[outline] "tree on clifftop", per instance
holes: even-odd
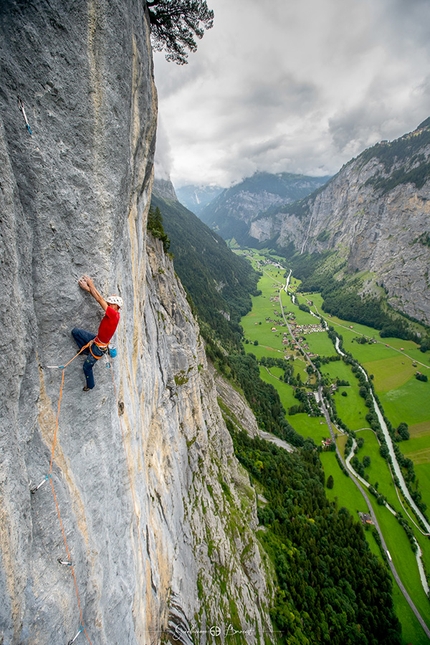
[[[147,4],[151,28],[151,38],[154,49],[158,51],[167,51],[166,59],[182,65],[187,63],[188,51],[196,52],[197,46],[195,38],[202,39],[204,31],[212,27],[214,14],[207,6],[206,0],[148,0]]]

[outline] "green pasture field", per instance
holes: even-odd
[[[264,356],[270,356],[273,358],[283,358],[283,353],[281,349],[268,346],[264,345],[259,345],[255,346],[251,343],[252,344],[243,344],[246,353],[250,353],[255,355],[257,359],[260,359]]]
[[[378,395],[386,416],[396,428],[400,422],[406,422],[410,426],[430,421],[430,381],[426,382],[419,381],[413,376],[402,386]]]
[[[401,510],[400,504],[398,500],[395,487],[388,464],[379,454],[379,443],[377,438],[373,431],[369,429],[357,432],[357,438],[364,438],[364,445],[358,450],[357,455],[358,459],[362,461],[364,456],[369,456],[371,460],[370,466],[365,469],[366,475],[370,484],[374,486],[378,481],[378,492],[384,495],[390,505],[397,511]]]
[[[306,371],[306,370],[307,365],[303,358],[297,358],[294,362],[294,376],[295,374],[296,378],[299,373],[303,382],[306,382],[308,375]]]
[[[337,353],[333,344],[328,336],[326,332],[315,332],[304,334],[307,343],[309,347],[309,352],[317,354],[321,356],[336,356]]]
[[[425,633],[408,604],[398,586],[396,581],[392,578],[393,582],[393,597],[395,612],[402,625],[402,645],[428,645],[428,639]]]
[[[330,432],[324,417],[310,417],[304,413],[300,413],[292,416],[287,415],[287,419],[291,426],[300,434],[304,437],[313,439],[316,445],[321,445],[322,440],[330,436]]]
[[[260,378],[264,381],[274,386],[278,393],[283,406],[286,411],[290,407],[299,403],[297,399],[293,395],[293,390],[291,386],[279,380],[279,376],[274,374],[274,370],[276,369],[281,373],[281,368],[270,368],[270,372],[264,366],[260,366]],[[285,417],[289,419],[288,415]]]
[[[358,388],[354,388],[353,384],[350,386],[340,386],[333,396],[335,403],[338,416],[346,425],[350,430],[354,431],[359,430],[365,427],[368,427],[368,423],[365,418],[368,410],[364,403],[364,399],[358,394]],[[347,393],[346,397],[342,396],[343,390]]]
[[[402,386],[412,378],[417,371],[417,367],[414,367],[412,361],[401,354],[397,354],[388,358],[386,358],[361,363],[368,373],[373,375],[373,383],[375,388],[378,393],[384,393]]]
[[[423,500],[427,506],[427,513],[430,513],[430,421],[418,424],[409,427],[410,437],[409,441],[401,442],[400,447],[403,454],[414,462],[414,468],[417,479],[420,492]]]
[[[320,445],[322,440],[329,436],[329,430],[324,417],[310,417],[304,413],[300,413],[295,415],[290,415],[286,414],[286,419],[295,430],[304,437],[309,437],[313,439],[316,445]],[[279,394],[282,405],[287,412],[292,405],[296,405],[300,402],[293,396],[293,387],[279,380],[279,376],[284,372],[279,368],[273,367],[268,370],[260,365],[260,376],[262,380],[271,384],[275,387]]]
[[[334,399],[338,415],[344,422],[350,430],[357,430],[364,427],[369,427],[365,417],[369,410],[365,405],[364,400],[359,394],[359,386],[358,381],[352,372],[350,366],[341,361],[338,361],[322,365],[320,370],[323,375],[328,375],[334,382],[337,377],[342,380],[348,381],[351,386],[340,386],[334,395]],[[343,391],[347,392],[347,397],[341,395]]]
[[[415,555],[412,551],[409,541],[405,532],[396,519],[387,508],[378,505],[374,497],[369,495],[372,505],[385,539],[387,547],[390,552],[394,565],[404,585],[415,604],[422,617],[428,626],[430,626],[430,603],[422,587]]]
[[[331,501],[337,500],[338,507],[346,507],[352,515],[358,520],[358,512],[368,512],[367,505],[359,490],[350,477],[346,475],[341,471],[334,452],[328,451],[320,452],[320,459],[323,466],[326,481],[331,474],[334,480],[334,485],[332,489],[325,488],[327,498]]]
[[[369,425],[366,420],[366,414],[369,412],[364,403],[364,399],[358,393],[359,387],[358,382],[351,370],[351,367],[342,361],[338,361],[325,365],[321,365],[321,370],[322,374],[328,374],[333,381],[338,377],[344,381],[348,381],[350,385],[341,385],[334,394],[334,399],[338,415],[350,430],[358,430]],[[346,392],[348,396],[342,396],[342,392]]]
[[[430,443],[429,439],[430,435],[430,422],[424,422],[409,427],[410,439],[400,444],[403,454],[414,460],[415,464],[430,464]]]

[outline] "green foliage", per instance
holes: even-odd
[[[430,247],[430,233],[428,232],[424,232],[419,236],[418,241],[422,244],[426,246]]]
[[[403,167],[398,169],[387,177],[381,176],[374,178],[365,183],[372,183],[375,189],[380,191],[384,194],[393,189],[400,184],[413,183],[418,189],[422,188],[425,183],[430,177],[430,162],[422,163],[416,167],[408,170]]]
[[[256,357],[252,354],[244,355],[230,355],[228,361],[231,371],[231,375],[240,385],[250,406],[254,413],[260,428],[274,434],[295,446],[300,446],[304,445],[304,440],[290,425],[285,418],[285,411],[281,403],[279,395],[274,387],[260,379],[259,369]]]
[[[334,279],[329,273],[321,274],[309,272],[309,268],[302,272],[295,274],[303,280],[301,290],[307,292],[320,291],[324,300],[322,309],[329,314],[334,315],[346,320],[366,325],[380,330],[380,337],[396,337],[407,340],[417,340],[415,332],[411,331],[409,324],[401,317],[397,315],[391,315],[383,309],[381,299],[370,296],[361,296],[357,293],[361,285],[344,279],[339,281]],[[363,343],[362,337],[357,339],[357,343]],[[318,266],[317,260],[315,260],[316,266]]]
[[[167,235],[164,230],[163,220],[160,208],[157,206],[155,209],[151,207],[148,214],[147,227],[148,231],[150,231],[154,237],[161,240],[163,244],[163,248],[166,253],[170,249],[170,241]]]
[[[334,479],[332,475],[329,475],[328,479],[327,477],[327,481],[326,485],[328,489],[333,489],[334,483]]]
[[[182,65],[187,63],[188,51],[196,52],[197,46],[195,38],[202,39],[205,30],[212,28],[214,13],[207,6],[206,0],[146,0],[151,28],[151,39],[155,50],[167,52],[166,59]]]
[[[281,643],[331,644],[390,645],[400,644],[400,625],[394,613],[391,594],[392,584],[388,571],[370,551],[361,526],[351,516],[345,508],[339,509],[325,498],[324,478],[317,452],[308,444],[299,452],[289,453],[259,439],[252,439],[244,433],[232,434],[237,457],[261,486],[268,503],[258,511],[260,521],[267,530],[259,535],[274,564],[279,586],[271,616],[277,627],[282,633]],[[256,462],[262,463],[263,467],[256,468]]]
[[[415,131],[391,142],[382,142],[363,152],[358,159],[361,167],[373,159],[377,159],[383,167],[376,176],[371,177],[367,182],[384,193],[388,192],[398,185],[406,183],[414,183],[417,188],[421,188],[430,176],[430,164],[422,152],[430,143],[430,128],[428,122],[423,122]]]
[[[408,428],[408,424],[404,423],[400,423],[398,427],[397,428],[397,433],[399,440],[408,440],[410,437],[409,429]]]
[[[422,340],[420,346],[420,350],[423,354],[424,353],[430,349],[430,337],[427,336],[427,337]]]
[[[428,380],[428,376],[420,372],[418,372],[415,374],[415,378],[420,381],[425,382],[429,381]]]
[[[171,248],[174,258],[175,269],[194,305],[194,313],[198,316],[202,334],[210,347],[209,351],[222,362],[222,355],[217,344],[220,341],[226,350],[240,351],[242,331],[239,321],[252,307],[249,293],[255,293],[258,277],[256,273],[245,259],[234,254],[222,239],[192,213],[178,202],[152,195],[151,209],[162,209],[164,227],[171,240]]]

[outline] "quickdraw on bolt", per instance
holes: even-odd
[[[71,562],[73,561],[63,560],[61,558],[57,558],[58,563],[62,565],[71,567],[73,563]]]
[[[25,111],[23,102],[21,98],[19,96],[18,98],[18,104],[21,111],[23,115],[25,121],[26,127],[30,135],[32,135],[32,131],[27,118]]]
[[[67,645],[71,645],[75,642],[79,635],[83,630],[84,629],[82,625],[79,630],[75,636],[74,637],[74,638],[69,641]]]
[[[30,491],[33,494],[35,494],[43,484],[51,478],[51,474],[47,474],[41,482],[36,486],[31,488]]]

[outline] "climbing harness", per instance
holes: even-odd
[[[30,126],[25,112],[24,105],[22,100],[18,95],[18,102],[19,108],[21,111],[23,115],[25,121],[26,127],[30,135],[32,135],[32,131]]]
[[[99,348],[99,350],[103,352],[100,356],[94,354],[91,348],[93,343],[92,342],[89,346],[89,351],[95,360],[100,360],[107,352],[107,347],[106,345],[104,350],[101,346],[99,346],[94,340],[94,344]]]

